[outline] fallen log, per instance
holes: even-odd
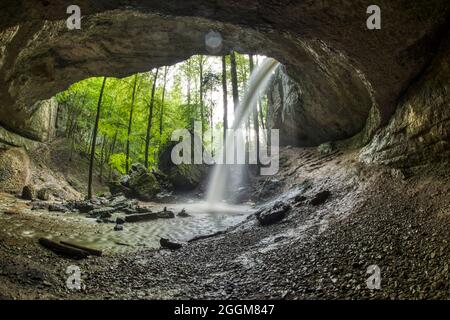
[[[60,244],[76,248],[87,252],[92,255],[98,256],[102,256],[102,251],[100,250],[95,249],[87,247],[77,244],[69,242],[64,241],[60,241]]]
[[[159,217],[154,213],[145,213],[143,214],[135,214],[124,216],[125,222],[138,222],[152,220],[156,219]]]
[[[88,257],[89,253],[86,251],[82,250],[69,246],[44,238],[40,238],[38,241],[42,246],[48,249],[57,254],[71,258],[76,259],[83,259]]]
[[[227,232],[225,231],[219,231],[211,234],[205,235],[203,235],[197,236],[187,241],[189,243],[196,241],[213,237],[224,234]]]

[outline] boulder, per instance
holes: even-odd
[[[68,207],[62,204],[51,204],[50,206],[49,204],[48,210],[51,212],[68,212],[71,210]]]
[[[38,190],[37,194],[37,198],[44,201],[48,201],[50,197],[50,193],[48,189],[44,188],[39,190]]]
[[[160,240],[160,244],[162,248],[164,248],[172,250],[176,250],[181,248],[182,246],[181,244],[177,243],[165,238],[161,238]]]
[[[0,192],[5,192],[16,193],[21,192],[24,187],[28,182],[30,178],[30,162],[29,158],[27,154],[23,149],[19,148],[7,148],[0,150]]]
[[[315,196],[310,202],[312,205],[317,206],[322,204],[330,197],[331,193],[330,191],[326,190],[325,190],[316,194]]]
[[[205,165],[185,164],[181,164],[173,167],[168,171],[168,176],[169,180],[173,185],[175,189],[182,190],[192,190],[199,186],[202,181],[206,175],[207,171]]]
[[[131,196],[133,192],[130,188],[124,185],[119,181],[110,181],[108,185],[110,191],[112,195],[118,195],[122,194],[127,196]]]
[[[91,201],[85,200],[87,201],[77,201],[73,203],[73,207],[81,213],[87,213],[95,209],[95,205],[90,202]]]
[[[325,142],[327,143],[323,143],[318,146],[317,149],[319,152],[320,153],[326,155],[324,154],[329,154],[333,152],[335,148],[334,143],[332,142]]]
[[[120,217],[117,217],[116,220],[116,225],[121,225],[125,223],[125,219]]]
[[[30,201],[34,199],[35,197],[35,192],[34,188],[30,185],[27,185],[23,187],[22,191],[21,198],[25,200],[30,200]]]
[[[37,200],[30,202],[31,208],[31,210],[48,210],[49,206],[48,203],[41,201]]]
[[[113,207],[103,207],[101,208],[95,209],[90,211],[88,214],[91,217],[104,219],[105,218],[110,218],[112,213],[117,212],[115,211],[119,210]]]
[[[119,224],[116,224],[114,228],[114,231],[123,231],[123,225]]]
[[[182,217],[182,218],[186,217],[190,217],[190,216],[184,208],[177,214],[178,217]]]
[[[275,178],[272,178],[265,180],[262,185],[259,193],[258,196],[261,199],[266,199],[272,197],[277,194],[281,192],[285,184],[284,182],[279,180]]]
[[[273,224],[278,222],[285,218],[288,212],[290,211],[291,207],[290,205],[282,202],[276,202],[273,206],[267,209],[263,209],[257,212],[255,215],[260,224],[264,226]]]
[[[206,176],[208,172],[208,167],[204,164],[183,164],[175,165],[171,158],[172,149],[178,142],[171,141],[164,145],[161,149],[159,156],[159,167],[160,171],[166,175],[168,180],[173,187],[177,190],[192,190],[196,188],[203,180]]]
[[[167,210],[166,206],[162,211],[156,213],[157,218],[166,219],[170,219],[175,217],[175,215],[173,211]]]
[[[154,174],[147,169],[144,165],[140,164],[133,164],[130,171],[130,176],[128,182],[129,186],[132,191],[132,196],[141,200],[146,201],[152,201],[161,190],[160,184]]]

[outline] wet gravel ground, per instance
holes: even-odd
[[[324,157],[310,150],[289,149],[284,151],[284,164],[278,178],[285,187],[279,187],[279,198],[293,207],[285,219],[274,225],[260,226],[254,216],[223,235],[186,244],[178,251],[158,250],[132,252],[78,261],[63,259],[29,241],[14,241],[3,234],[0,238],[0,297],[9,298],[142,299],[201,298],[212,299],[269,299],[446,299],[450,298],[449,284],[450,176],[447,171],[424,170],[419,174],[406,178],[397,171],[380,167],[368,167],[355,162],[351,154],[336,154]],[[79,291],[70,291],[65,284],[68,276],[65,272],[68,265],[80,266],[83,288]],[[379,267],[381,283],[379,289],[369,289],[367,283],[371,274],[367,273],[369,266]],[[319,192],[326,189],[331,192],[330,198],[317,206],[309,202]],[[22,246],[20,252],[13,247]]]

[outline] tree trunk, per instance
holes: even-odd
[[[149,164],[148,157],[149,159],[149,150],[151,134],[152,120],[153,116],[154,98],[156,89],[156,85],[159,68],[157,68],[154,74],[153,82],[152,86],[151,97],[149,105],[149,112],[147,128],[145,144],[145,167],[148,168]]]
[[[223,102],[223,107],[224,111],[223,120],[223,161],[225,164],[226,160],[226,131],[228,127],[228,101],[227,96],[228,94],[227,89],[227,85],[226,56],[222,56],[222,80]]]
[[[111,180],[112,172],[112,167],[113,166],[109,165],[111,155],[114,153],[117,139],[118,131],[116,130],[113,140],[108,156],[107,160],[109,167],[108,179],[109,181]]]
[[[133,116],[134,106],[135,96],[137,84],[137,73],[134,78],[134,81],[132,95],[132,100],[130,110],[128,128],[127,136],[126,153],[126,171],[127,175],[129,171],[129,165],[130,145],[130,138],[132,130],[132,126]]]
[[[259,132],[258,113],[257,103],[256,105],[252,106],[253,110],[253,124],[255,132],[256,144],[256,159],[258,165],[259,163],[259,151],[260,147]],[[249,59],[250,73],[253,73],[254,67],[253,55],[249,55]]]
[[[214,105],[213,100],[212,94],[213,96],[213,84],[211,81],[210,96],[211,107],[210,110],[210,131],[211,137],[210,135],[211,141],[211,156],[214,157],[214,147],[213,124],[213,109]]]
[[[263,100],[261,97],[259,100],[259,114],[261,126],[262,129],[265,129],[265,123],[263,109]]]
[[[269,103],[270,99],[267,97],[268,104],[267,109],[266,121],[267,137],[267,147],[270,147],[271,145],[271,130],[270,124],[272,116],[272,112],[273,106]]]
[[[103,139],[101,153],[100,163],[100,167],[99,178],[101,182],[103,178],[103,172],[105,157],[105,150],[107,141],[107,137],[105,136],[103,136]]]
[[[91,151],[92,145],[92,140],[93,132],[93,128],[89,130],[88,134],[88,138],[86,142],[85,154],[88,159],[89,159],[90,149]]]
[[[187,105],[190,106],[191,102],[191,63],[190,58],[187,62],[187,67],[188,69],[187,74],[188,72],[187,79]]]
[[[100,116],[102,99],[105,86],[107,78],[105,77],[104,77],[99,97],[95,122],[93,132],[92,144],[90,160],[89,168],[88,189],[88,199],[92,199],[92,185],[93,171],[95,156],[95,151],[97,135],[98,128]]]
[[[238,80],[237,77],[237,70],[235,52],[231,51],[230,55],[231,73],[232,91],[234,107],[235,112],[239,104]]]
[[[161,145],[161,140],[163,129],[163,119],[164,109],[165,95],[167,80],[167,78],[168,66],[164,67],[164,78],[162,95],[160,111],[159,127],[160,139],[160,143]]]
[[[199,86],[200,106],[201,129],[202,147],[202,153],[203,151],[203,146],[204,132],[203,128],[204,114],[204,107],[203,94],[204,96],[203,87],[203,57],[201,54],[199,57],[199,79],[200,83]]]

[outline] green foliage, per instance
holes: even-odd
[[[119,172],[119,173],[124,174],[126,173],[126,157],[125,153],[116,153],[118,154],[114,154],[110,155],[109,161],[109,165],[111,166]]]
[[[159,69],[155,95],[149,153],[149,166],[158,167],[158,154],[161,147],[169,142],[173,131],[179,128],[186,128],[192,131],[194,121],[202,120],[205,131],[212,125],[216,128],[223,128],[223,123],[213,119],[214,112],[222,112],[218,106],[222,104],[221,87],[221,57],[194,56],[187,60],[168,68],[167,82],[164,87],[164,75],[163,68]],[[108,165],[113,169],[121,174],[125,174],[126,146],[134,80],[134,75],[122,79],[108,78],[103,97],[102,108],[100,117],[96,153],[96,160],[105,159],[100,165]],[[90,149],[93,127],[99,95],[102,83],[102,77],[87,79],[74,84],[67,90],[58,94],[57,99],[60,104],[66,106],[67,114],[66,137],[73,139],[75,148],[87,154]],[[130,163],[135,162],[144,163],[145,142],[149,111],[151,93],[154,71],[138,74],[131,133],[129,137],[130,143]],[[241,96],[243,94],[249,75],[248,56],[237,54],[238,79]],[[160,125],[163,91],[165,87],[162,123],[162,131]],[[231,111],[231,83],[228,87],[229,101],[229,108]],[[202,83],[200,83],[200,64],[203,71]],[[205,136],[206,145],[211,144],[210,138]],[[203,93],[203,99],[200,99],[200,85]],[[201,119],[201,112],[203,106],[203,119]],[[230,69],[227,73],[229,82]],[[106,143],[102,146],[104,139]]]

